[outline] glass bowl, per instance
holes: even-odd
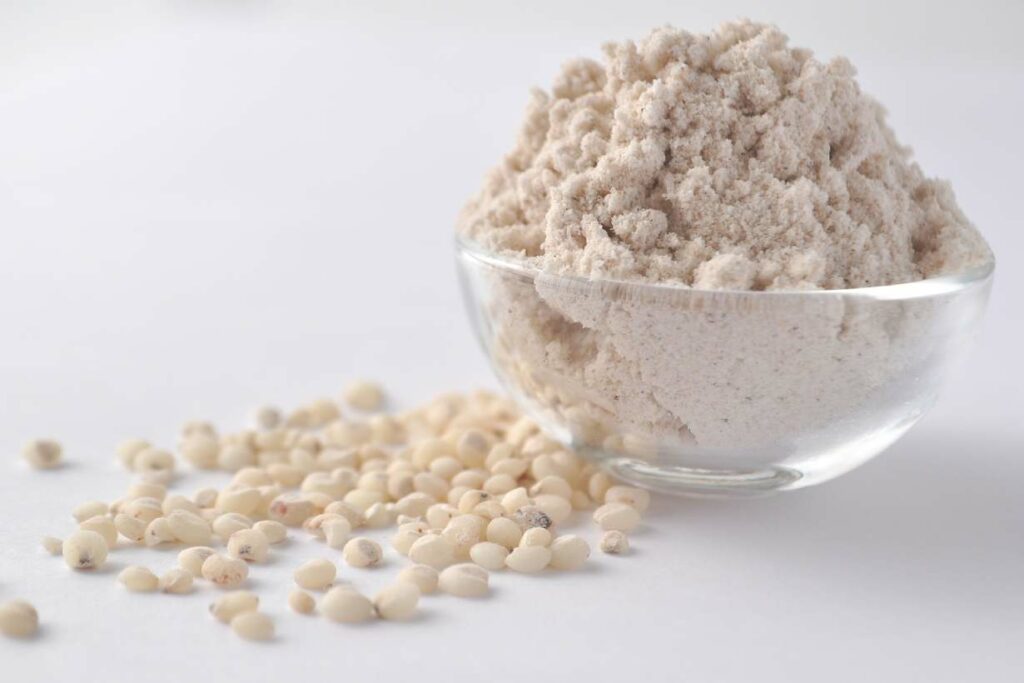
[[[460,281],[472,325],[501,382],[548,435],[603,465],[616,476],[633,484],[668,492],[707,495],[753,495],[793,489],[823,482],[853,469],[885,449],[916,423],[933,403],[948,369],[968,346],[983,316],[995,266],[991,261],[961,274],[890,286],[824,291],[710,291],[684,287],[566,276],[543,272],[522,261],[496,256],[467,241],[458,240],[457,259]]]

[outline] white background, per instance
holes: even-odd
[[[302,680],[308,675],[354,680],[510,680],[514,672],[537,680],[764,681],[1011,681],[1024,672],[1024,547],[1022,367],[1020,161],[1024,156],[1024,6],[1019,2],[652,2],[378,3],[356,10],[327,3],[231,2],[55,3],[4,0],[0,2],[0,453],[0,601],[23,596],[37,604],[45,627],[36,641],[0,641],[0,678],[6,681],[127,680]],[[932,414],[881,458],[831,484],[770,499],[727,503],[659,499],[631,558],[596,557],[588,570],[571,576],[494,576],[494,597],[480,602],[430,597],[418,622],[351,628],[289,614],[282,605],[291,569],[301,558],[323,555],[323,547],[299,542],[254,574],[253,585],[277,620],[279,639],[268,647],[243,643],[204,613],[209,587],[187,597],[127,595],[113,580],[121,566],[140,559],[159,571],[173,563],[172,552],[118,551],[107,572],[76,576],[37,548],[39,536],[70,531],[69,507],[86,499],[114,499],[130,480],[112,461],[113,444],[131,434],[170,444],[181,421],[199,416],[237,427],[257,404],[332,395],[352,376],[380,377],[404,405],[441,391],[494,384],[464,318],[453,272],[450,238],[454,215],[483,173],[510,145],[531,85],[548,85],[560,62],[666,22],[701,32],[741,14],[776,22],[819,56],[849,55],[864,87],[887,105],[892,124],[929,173],[952,179],[962,206],[989,238],[999,260],[995,291],[979,345]],[[64,441],[70,466],[51,474],[29,471],[16,456],[22,440],[47,433]],[[394,558],[386,570],[342,573],[368,591],[383,585],[399,565]]]

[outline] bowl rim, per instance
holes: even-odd
[[[603,284],[646,291],[686,293],[721,296],[726,295],[765,298],[770,297],[809,297],[852,296],[883,300],[898,300],[930,297],[959,292],[991,280],[995,269],[995,258],[990,250],[986,260],[961,272],[902,283],[856,288],[805,290],[749,290],[696,288],[676,283],[656,283],[604,277],[594,278],[546,271],[520,259],[488,250],[477,242],[461,234],[455,234],[455,245],[458,253],[488,266],[505,270],[533,279],[538,277],[584,286]]]

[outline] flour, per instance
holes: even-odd
[[[669,28],[655,30],[644,42],[607,45],[605,64],[580,59],[565,66],[549,94],[535,91],[518,142],[460,214],[458,232],[486,251],[514,259],[537,271],[533,280],[491,273],[492,357],[508,385],[534,405],[536,415],[580,446],[672,464],[718,467],[726,460],[739,469],[818,456],[867,433],[896,433],[934,387],[922,387],[931,365],[944,362],[959,328],[978,312],[955,300],[929,299],[883,302],[841,295],[743,294],[720,290],[830,290],[902,283],[970,270],[992,258],[983,239],[958,209],[948,184],[925,177],[885,124],[881,106],[860,91],[848,61],[817,62],[807,50],[790,48],[780,30],[744,21],[723,26],[712,35],[695,35]],[[637,288],[621,282],[671,284],[675,288]]]
[[[622,279],[678,283],[704,289],[837,289],[900,283],[959,271],[987,259],[988,247],[957,206],[948,184],[925,177],[885,124],[883,109],[857,87],[852,66],[843,58],[822,65],[806,50],[788,47],[786,36],[775,28],[745,21],[725,25],[712,35],[694,35],[671,28],[656,29],[642,43],[607,44],[605,65],[583,59],[567,63],[549,94],[535,91],[517,143],[459,217],[459,230],[488,249],[529,259],[548,271]]]

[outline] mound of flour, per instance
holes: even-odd
[[[707,36],[667,28],[656,30],[643,42],[608,45],[605,63],[578,60],[566,66],[549,94],[535,91],[518,142],[459,216],[458,231],[487,251],[524,260],[540,273],[531,280],[483,271],[493,332],[489,346],[498,369],[513,391],[529,399],[539,420],[570,433],[576,446],[660,462],[693,466],[749,468],[807,459],[826,472],[825,453],[842,453],[844,445],[869,433],[899,433],[934,393],[937,368],[955,351],[959,331],[981,312],[963,297],[877,302],[864,297],[729,294],[720,290],[828,290],[901,283],[969,269],[990,259],[987,245],[956,206],[949,185],[925,177],[885,124],[882,108],[858,89],[851,65],[842,58],[823,65],[772,27],[740,21]],[[638,290],[620,282],[677,283],[681,288]]]
[[[962,270],[988,257],[986,244],[960,211],[948,184],[925,177],[885,124],[883,109],[857,87],[852,66],[843,58],[822,65],[806,50],[787,46],[787,37],[774,27],[744,21],[726,24],[708,36],[667,28],[657,29],[640,43],[607,44],[605,64],[581,58],[566,65],[549,94],[535,90],[517,143],[461,213],[457,229],[490,250],[529,258],[548,271],[622,279],[680,283],[706,289],[836,289],[900,283]]]

